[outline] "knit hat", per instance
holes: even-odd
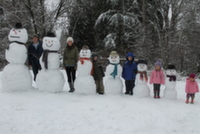
[[[46,37],[55,37],[55,34],[52,32],[48,32],[46,35]]]
[[[21,29],[22,28],[22,24],[20,23],[16,23],[15,25],[15,29]]]
[[[146,60],[140,60],[136,63],[139,64],[146,64],[147,65],[148,64]]]
[[[158,66],[162,67],[162,64],[160,60],[157,60],[155,64],[155,66]]]
[[[73,38],[72,37],[68,37],[66,42],[68,43],[70,41],[74,42]]]
[[[117,52],[115,51],[111,51],[110,56],[109,54],[110,58],[112,56],[119,56]]]
[[[175,69],[175,65],[171,64],[170,63],[167,67],[167,69]]]
[[[192,73],[189,75],[189,78],[193,78],[193,80],[196,76],[196,74]]]

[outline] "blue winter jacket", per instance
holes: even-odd
[[[129,52],[126,56],[126,60],[123,66],[122,77],[126,80],[135,80],[137,70],[137,66],[135,62],[134,63],[134,57],[133,53]],[[132,61],[129,61],[128,58],[130,55],[133,59]]]

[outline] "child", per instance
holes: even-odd
[[[152,71],[150,78],[150,84],[154,83],[153,84],[154,90],[154,98],[160,98],[160,85],[163,84],[164,86],[165,82],[164,80],[165,80],[163,71],[161,70],[162,64],[161,66],[161,62],[162,61],[158,60],[157,61],[155,64],[155,70]]]
[[[125,94],[128,94],[133,95],[133,89],[135,85],[135,80],[137,69],[137,67],[134,61],[134,57],[133,53],[129,52],[126,56],[126,61],[123,66],[122,76],[125,80],[126,91]]]
[[[105,75],[103,71],[102,65],[98,62],[98,55],[96,54],[92,54],[92,60],[93,66],[92,75],[95,81],[96,87],[96,93],[103,95],[104,93],[103,76],[104,77]]]
[[[189,75],[189,78],[186,79],[186,83],[185,92],[187,93],[186,98],[186,103],[189,103],[189,98],[191,97],[191,102],[190,103],[193,104],[194,103],[195,93],[198,92],[199,92],[199,88],[197,82],[195,80],[196,75],[192,73],[192,74]]]

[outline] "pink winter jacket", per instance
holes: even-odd
[[[193,82],[188,79],[187,78],[186,83],[185,92],[188,93],[194,93],[199,92],[199,90],[198,83],[195,81]]]
[[[165,84],[165,80],[163,71],[161,70],[159,71],[153,70],[150,77],[150,82],[148,83],[153,84],[151,83],[158,84],[163,84],[164,85]]]

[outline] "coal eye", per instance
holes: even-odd
[[[50,41],[53,42],[53,41],[54,40]]]
[[[21,32],[20,29],[19,32]]]

